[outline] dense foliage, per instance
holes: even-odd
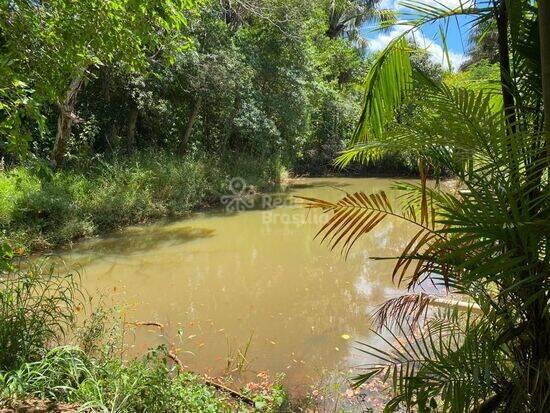
[[[133,2],[121,0],[68,2],[63,0],[48,3],[5,0],[0,8],[2,16],[0,45],[2,62],[1,111],[2,155],[10,164],[18,160],[12,153],[49,159],[54,167],[68,166],[70,160],[127,153],[147,148],[160,148],[179,154],[208,154],[212,157],[244,153],[267,159],[278,158],[289,167],[307,153],[328,159],[327,149],[334,154],[350,136],[358,107],[357,83],[363,72],[362,45],[348,35],[366,18],[376,18],[372,2],[348,1],[261,1],[249,4],[212,1],[197,3],[190,1]]]
[[[376,314],[383,348],[361,343],[364,352],[378,361],[357,379],[359,384],[377,375],[392,380],[395,396],[386,406],[386,411],[459,412],[543,412],[550,411],[550,285],[549,216],[550,50],[550,12],[548,2],[504,1],[474,1],[452,9],[442,3],[428,7],[422,2],[407,2],[416,17],[409,25],[410,29],[390,43],[378,58],[367,76],[366,98],[354,145],[338,159],[344,165],[355,159],[368,160],[388,151],[402,151],[418,157],[421,180],[420,185],[402,184],[404,206],[391,205],[384,192],[368,195],[362,192],[348,195],[337,203],[307,198],[308,205],[334,214],[321,231],[334,247],[340,245],[345,253],[362,237],[391,215],[406,220],[418,230],[398,258],[391,279],[408,290],[407,294],[387,301]],[[499,52],[497,66],[473,60],[469,73],[438,80],[414,63],[406,36],[418,26],[460,15],[476,16],[477,29],[494,28]],[[458,179],[459,191],[427,186],[427,170],[449,170]],[[404,122],[399,119],[399,110],[413,98],[418,107],[413,117]],[[432,307],[435,303],[449,308],[438,311]]]

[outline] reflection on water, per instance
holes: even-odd
[[[173,338],[177,329],[183,329],[184,342],[178,343],[184,363],[192,369],[217,374],[223,372],[228,354],[244,346],[252,334],[252,342],[247,355],[249,371],[285,372],[288,385],[297,393],[319,378],[322,372],[352,367],[365,361],[354,347],[353,340],[369,341],[369,316],[377,305],[396,292],[390,278],[392,261],[371,261],[368,257],[397,254],[406,244],[414,229],[397,220],[386,219],[374,232],[357,243],[347,259],[313,239],[323,220],[319,213],[292,204],[295,195],[337,200],[344,192],[388,190],[391,179],[302,179],[277,197],[279,206],[263,209],[257,205],[253,210],[229,213],[218,211],[196,214],[189,219],[129,229],[117,235],[80,244],[62,256],[67,262],[81,265],[84,285],[88,291],[101,293],[115,304],[123,306],[125,319],[131,321],[157,321],[168,325]],[[164,343],[157,331],[137,330],[133,350],[139,352],[152,345]],[[342,335],[352,336],[346,341]]]

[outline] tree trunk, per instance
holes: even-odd
[[[106,134],[105,139],[108,149],[112,153],[117,146],[117,145],[119,129],[118,124],[114,120],[108,134]]]
[[[550,124],[550,4],[547,0],[538,1],[540,50],[543,99],[544,111],[544,123],[545,143],[547,160],[550,160],[549,146]]]
[[[112,111],[110,107],[111,100],[110,85],[111,72],[109,66],[102,66],[100,70],[100,84],[101,96],[103,96],[106,113],[112,114]],[[105,121],[105,130],[109,131],[104,134],[106,149],[111,152],[116,145],[117,136],[119,127],[115,116],[110,115]]]
[[[132,105],[129,116],[128,124],[128,128],[126,138],[126,149],[129,154],[133,153],[135,149],[135,139],[136,127],[139,113],[138,108],[134,105]]]
[[[53,149],[52,150],[50,160],[54,168],[58,167],[62,161],[65,153],[66,144],[70,136],[73,122],[78,119],[74,113],[77,95],[83,83],[83,77],[79,76],[72,81],[67,92],[64,100],[59,105],[60,112],[58,118],[56,136]]]
[[[499,61],[500,71],[500,76],[503,98],[504,110],[509,128],[509,132],[515,132],[516,125],[515,104],[514,96],[511,92],[511,76],[508,41],[508,13],[506,4],[507,2],[503,0],[500,5],[496,16],[498,36]]]
[[[339,24],[334,25],[330,25],[326,32],[327,37],[331,38],[329,39],[334,39],[340,36],[344,28],[343,24],[337,23]]]
[[[202,103],[202,98],[200,95],[196,100],[191,114],[188,122],[185,129],[178,147],[178,153],[183,156],[187,152],[189,139],[191,135],[193,126],[198,116],[199,111]]]

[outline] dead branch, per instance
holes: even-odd
[[[239,399],[253,407],[255,406],[255,402],[250,398],[239,392],[221,384],[202,376],[196,375],[201,378],[205,384],[215,388],[228,394],[235,398]],[[175,353],[170,349],[167,354],[167,357],[173,361],[178,367],[180,373],[186,371],[185,367],[183,363]],[[158,322],[128,322],[125,324],[132,325],[137,327],[148,326],[153,326],[157,327],[162,330],[164,329],[164,325]]]

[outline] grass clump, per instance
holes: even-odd
[[[61,275],[55,272],[53,266],[43,263],[33,265],[26,269],[15,269],[0,275],[0,370],[4,371],[16,368],[21,362],[38,360],[43,356],[47,345],[57,342],[61,338],[70,330],[74,322],[75,307],[80,295],[75,276],[71,274]]]

